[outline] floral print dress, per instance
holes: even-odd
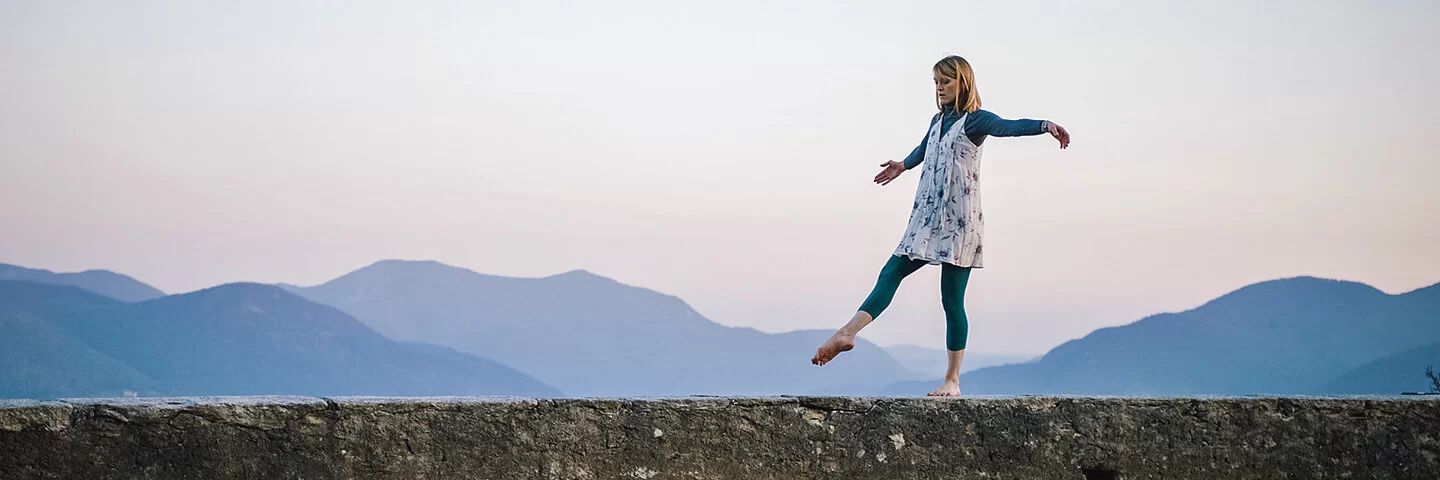
[[[979,183],[979,171],[982,147],[973,143],[964,130],[966,112],[947,132],[942,129],[943,120],[934,122],[928,135],[922,170],[910,219],[906,230],[893,254],[912,259],[925,261],[932,265],[946,263],[961,267],[982,268],[983,215],[981,211]]]

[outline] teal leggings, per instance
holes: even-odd
[[[968,323],[963,304],[964,294],[971,268],[942,263],[940,284],[942,305],[946,316],[947,331],[946,342],[949,351],[965,350],[968,332]],[[928,263],[922,260],[914,260],[899,256],[892,255],[881,271],[875,287],[858,310],[868,313],[874,320],[890,304],[902,280]]]

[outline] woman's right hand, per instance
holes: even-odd
[[[882,186],[887,184],[906,170],[903,162],[899,162],[891,160],[880,164],[883,168],[881,172],[875,176],[874,181]]]

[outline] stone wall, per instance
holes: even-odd
[[[545,479],[1020,479],[1440,478],[1440,399],[1421,397],[1311,398],[1159,398],[1021,397],[960,399],[807,397],[634,399],[564,399],[220,397],[215,398],[121,399],[52,402],[0,401],[0,478],[132,479],[467,478],[506,480]]]

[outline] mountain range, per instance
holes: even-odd
[[[752,395],[796,394],[817,392],[856,393],[903,378],[922,378],[898,364],[881,348],[867,341],[857,342],[856,348],[821,370],[808,362],[813,352],[833,332],[816,330],[771,334],[748,328],[728,327],[706,319],[679,298],[579,270],[541,278],[517,278],[487,275],[430,261],[382,261],[314,287],[285,287],[314,301],[338,307],[391,338],[433,343],[498,360],[579,396]]]
[[[25,281],[50,284],[74,286],[125,302],[137,302],[163,297],[165,293],[131,277],[106,270],[92,270],[70,273],[56,273],[48,270],[27,268],[8,264],[0,264],[0,280]]]
[[[496,277],[431,261],[384,260],[315,286],[232,284],[170,296],[123,275],[98,270],[67,275],[1,264],[0,317],[0,398],[142,394],[226,394],[622,396],[823,394],[828,395],[920,395],[934,387],[944,366],[944,351],[914,346],[879,347],[866,341],[821,369],[807,361],[830,331],[810,330],[773,334],[711,322],[677,297],[578,270],[541,278]],[[968,394],[1184,395],[1215,394],[1388,394],[1429,389],[1425,367],[1440,366],[1440,284],[1393,296],[1359,283],[1297,276],[1248,285],[1187,311],[1152,315],[1128,324],[1103,328],[1058,346],[1039,357],[969,354],[960,386]]]
[[[1185,312],[1156,314],[1126,325],[1103,328],[1054,348],[1036,362],[981,368],[961,376],[962,392],[974,394],[1018,394],[1135,395],[1396,393],[1423,389],[1427,384],[1423,375],[1427,363],[1440,366],[1433,344],[1440,340],[1440,284],[1393,296],[1361,283],[1306,277],[1298,277],[1251,284]],[[892,385],[875,393],[890,394],[913,391],[927,384],[906,382]],[[1391,380],[1384,382],[1376,380],[1381,373]]]
[[[20,281],[0,281],[0,373],[0,398],[48,398],[70,396],[169,395],[247,395],[254,394],[426,396],[431,395],[491,395],[560,396],[562,391],[496,362],[438,346],[389,340],[338,309],[312,302],[273,286],[239,283],[133,303],[125,302],[72,286]]]

